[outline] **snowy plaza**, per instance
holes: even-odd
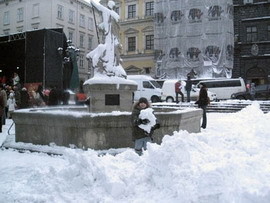
[[[270,154],[269,150],[270,114],[261,111],[257,102],[236,113],[208,113],[208,127],[199,133],[189,133],[185,131],[176,132],[171,136],[164,137],[161,145],[149,144],[148,149],[142,156],[138,156],[131,148],[117,149],[112,149],[105,151],[81,150],[55,146],[36,146],[24,143],[17,143],[17,146],[26,146],[40,152],[22,151],[2,148],[0,152],[1,173],[0,178],[0,202],[86,202],[161,202],[176,203],[203,202],[207,203],[226,202],[249,203],[268,203],[270,198]],[[3,128],[4,132],[0,134],[0,144],[6,139],[13,143],[14,137],[14,128],[11,128],[9,136],[7,132],[12,120],[7,120],[7,124]],[[61,155],[46,154],[41,152],[56,152]]]

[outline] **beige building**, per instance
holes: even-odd
[[[154,0],[115,0],[116,6],[115,11],[119,14],[120,18],[119,25],[120,23],[120,39],[122,46],[122,53],[121,57],[123,61],[123,66],[127,73],[128,74],[147,74],[155,76],[154,49],[154,25],[153,21],[154,15]],[[107,0],[101,0],[100,3],[106,5]]]
[[[48,28],[62,28],[68,39],[71,40],[75,47],[81,49],[78,58],[78,67],[80,80],[85,80],[89,78],[90,68],[85,56],[91,50],[97,46],[97,40],[95,27],[93,13],[89,3],[82,0],[0,0],[0,36],[3,36],[17,33],[39,29]]]

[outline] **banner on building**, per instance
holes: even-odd
[[[157,60],[160,63],[158,72],[160,77],[175,78],[186,78],[187,74],[191,72],[195,72],[198,78],[204,78],[231,77],[233,65],[234,36],[233,29],[233,7],[232,0],[155,0],[155,49],[161,52],[157,56]]]

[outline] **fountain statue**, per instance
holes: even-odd
[[[94,71],[94,75],[90,80],[85,81],[84,86],[85,91],[90,99],[90,106],[89,108],[90,112],[108,112],[116,110],[129,111],[131,108],[133,100],[133,92],[137,90],[137,84],[134,82],[126,79],[126,73],[121,64],[120,52],[121,46],[118,37],[119,26],[118,23],[119,15],[112,9],[115,5],[114,1],[109,1],[107,7],[92,1],[91,2],[93,9],[98,11],[101,15],[102,22],[98,26],[99,33],[102,33],[103,43],[100,43],[93,51],[89,52],[86,57],[91,61]]]

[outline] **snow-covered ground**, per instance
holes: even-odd
[[[268,203],[270,199],[270,113],[264,115],[256,102],[237,113],[208,113],[208,127],[200,133],[189,133],[185,131],[175,132],[173,136],[165,136],[161,145],[149,144],[148,149],[143,156],[139,156],[131,149],[123,149],[118,155],[105,154],[101,155],[96,151],[91,150],[85,151],[60,147],[56,148],[64,155],[49,155],[45,153],[27,152],[22,153],[11,149],[0,149],[0,201],[5,203],[18,202],[22,203],[41,202],[59,203],[64,202],[94,203],[99,202],[133,202],[138,203],[145,202],[150,203],[154,202],[175,203],[226,203],[231,202],[240,203]],[[0,133],[0,145],[6,137],[9,138],[15,135],[7,135],[7,130],[12,121],[8,120],[8,125],[4,126],[4,133]],[[42,151],[43,146],[35,146]],[[10,133],[15,133],[13,128]]]

